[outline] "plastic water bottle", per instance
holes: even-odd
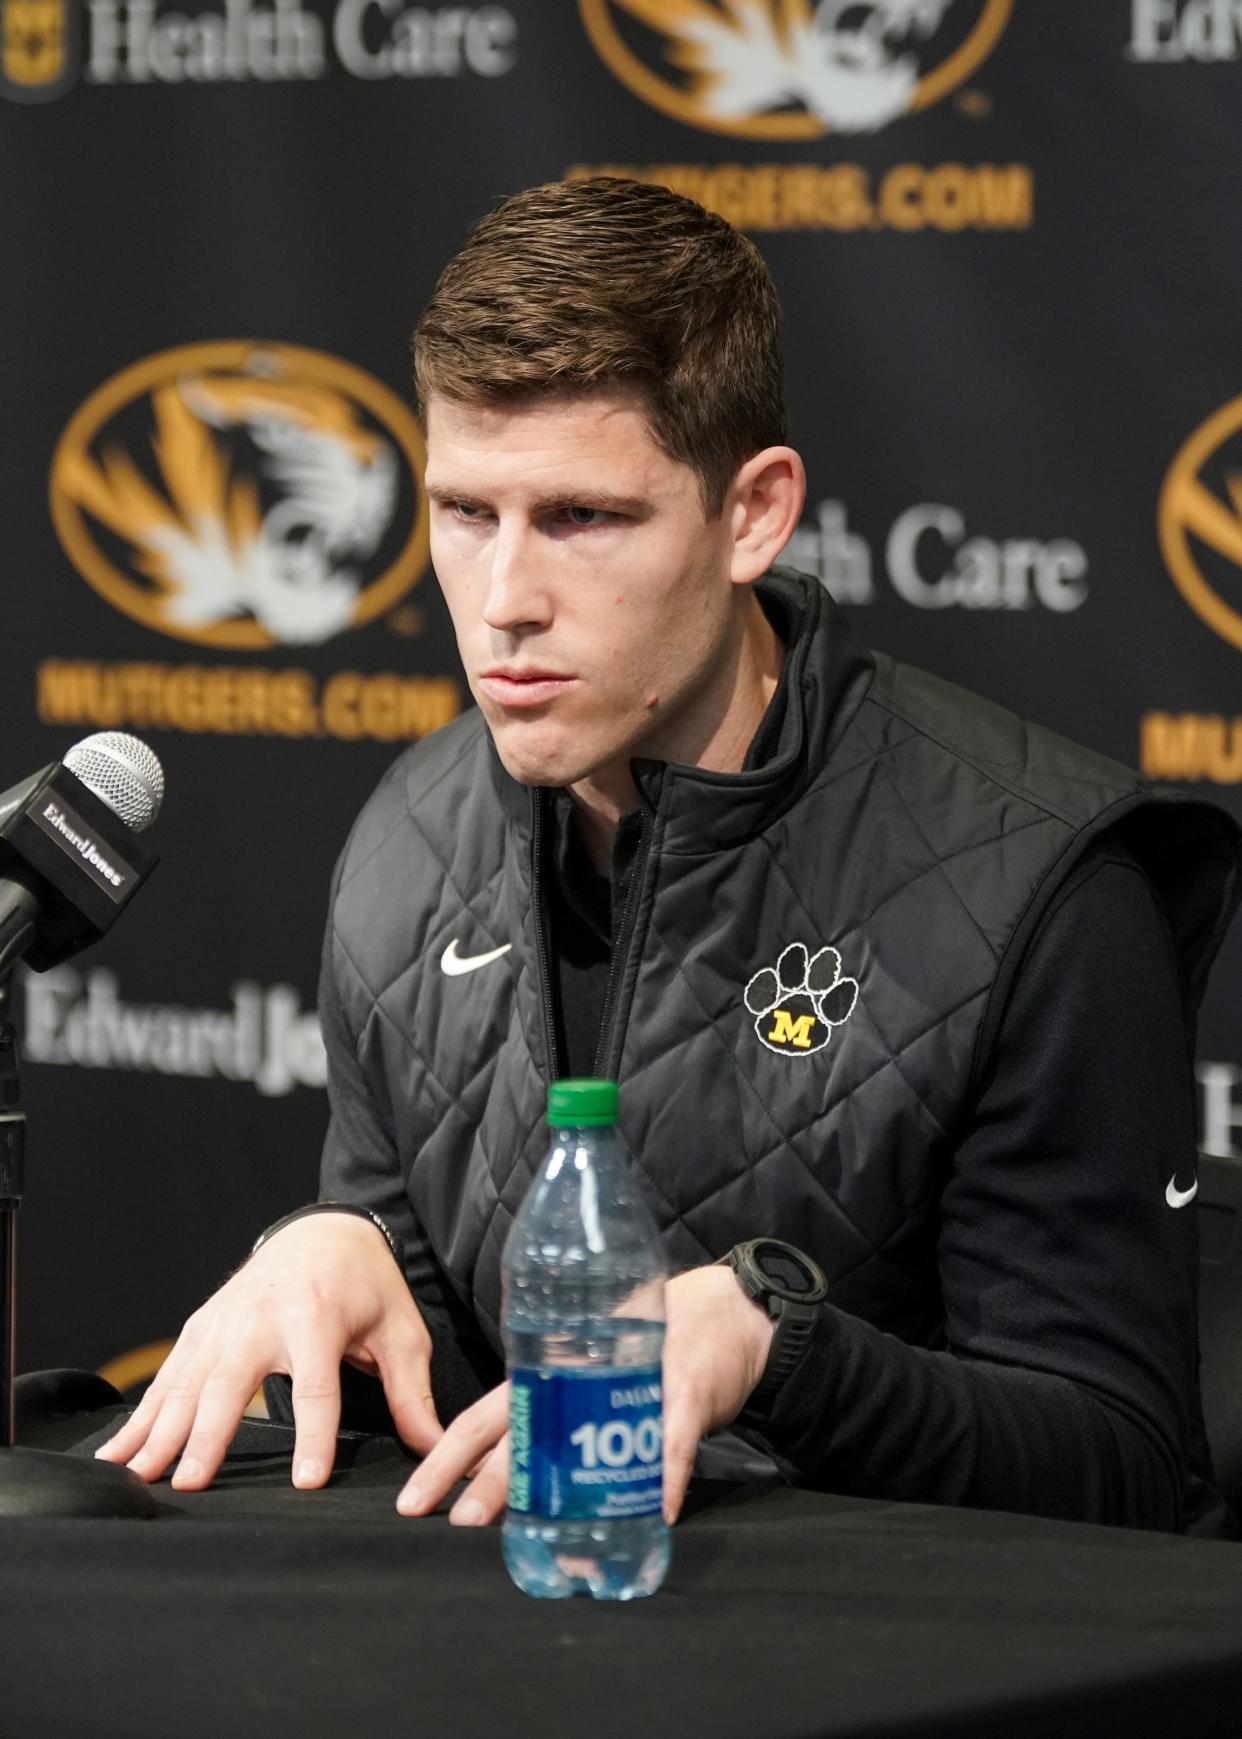
[[[623,1600],[654,1593],[665,1577],[670,1557],[669,1531],[662,1517],[662,1368],[665,1262],[654,1223],[634,1185],[630,1157],[616,1129],[618,1093],[613,1081],[564,1080],[548,1089],[550,1149],[509,1233],[503,1256],[504,1303],[502,1326],[511,1387],[509,1504],[502,1537],[505,1562],[517,1587],[537,1597],[564,1597],[576,1593]]]

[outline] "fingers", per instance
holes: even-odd
[[[403,1515],[422,1515],[434,1510],[456,1483],[478,1465],[475,1484],[482,1480],[481,1496],[474,1496],[474,1485],[454,1509],[455,1520],[475,1524],[492,1519],[507,1498],[507,1446],[504,1455],[504,1474],[498,1474],[499,1464],[492,1454],[506,1434],[508,1423],[509,1385],[506,1381],[456,1417],[399,1495],[396,1506]],[[479,1504],[479,1514],[466,1506],[467,1502]],[[494,1502],[499,1487],[499,1503]]]
[[[341,1408],[339,1358],[330,1346],[326,1347],[312,1342],[296,1349],[291,1360],[291,1394],[295,1424],[295,1442],[292,1464],[292,1478],[294,1485],[304,1489],[315,1489],[326,1483],[332,1472]]]
[[[295,1436],[292,1464],[292,1482],[301,1489],[315,1489],[325,1484],[332,1473],[340,1414],[339,1358],[331,1344],[324,1345],[309,1328],[304,1338],[292,1342],[289,1353]],[[171,1482],[176,1490],[200,1490],[209,1485],[218,1471],[258,1382],[270,1371],[271,1360],[252,1360],[219,1365],[203,1382],[185,1449]]]
[[[117,1463],[127,1463],[145,1443],[151,1427],[160,1410],[163,1392],[158,1375],[148,1387],[141,1401],[123,1427],[95,1451],[96,1458]],[[168,1369],[167,1361],[163,1370]]]
[[[670,1397],[666,1408],[663,1445],[663,1511],[665,1520],[670,1526],[678,1520],[692,1472],[699,1441],[703,1431],[703,1410],[696,1401],[692,1391],[683,1391],[681,1395]]]
[[[151,1385],[127,1425],[97,1452],[98,1458],[127,1464],[144,1479],[156,1480],[180,1451],[190,1432],[196,1409],[199,1384],[184,1364],[172,1371],[166,1364]]]
[[[413,1336],[387,1339],[373,1349],[391,1415],[404,1442],[422,1456],[428,1455],[445,1434],[436,1413],[430,1378],[429,1343],[425,1335],[421,1340]]]
[[[173,1482],[176,1486],[192,1490],[211,1482],[262,1373],[253,1364],[222,1366],[204,1376],[183,1360],[170,1368],[171,1360],[159,1373],[127,1424],[96,1452],[97,1458],[125,1464],[146,1481],[156,1481],[184,1448],[186,1452]]]
[[[484,1525],[495,1520],[508,1505],[509,1435],[507,1431],[483,1461],[476,1475],[450,1511],[449,1520],[454,1525]]]
[[[307,1216],[272,1239],[188,1320],[175,1348],[131,1419],[97,1452],[102,1460],[127,1463],[145,1479],[157,1479],[180,1452],[182,1459],[173,1483],[181,1489],[200,1489],[214,1477],[259,1380],[273,1372],[291,1374],[296,1433],[293,1479],[302,1488],[323,1485],[331,1474],[340,1415],[339,1363],[344,1354],[380,1367],[401,1435],[416,1449],[428,1450],[441,1435],[428,1383],[430,1339],[380,1237],[353,1216]]]
[[[184,1442],[184,1450],[171,1482],[177,1490],[199,1490],[211,1483],[222,1462],[251,1396],[265,1372],[254,1360],[218,1366],[207,1375],[196,1395],[187,1395],[184,1404],[165,1425],[167,1403],[143,1453],[131,1466],[145,1478],[155,1478]]]
[[[96,1452],[100,1459],[126,1464],[144,1480],[156,1481],[180,1454],[172,1484],[177,1490],[203,1490],[216,1475],[259,1381],[275,1369],[287,1368],[291,1374],[296,1433],[293,1460],[293,1483],[307,1488],[323,1485],[331,1475],[340,1413],[339,1356],[333,1335],[323,1333],[324,1323],[309,1318],[295,1339],[291,1338],[287,1359],[273,1357],[267,1344],[240,1344],[225,1352],[201,1343],[183,1352],[175,1348],[126,1425]]]

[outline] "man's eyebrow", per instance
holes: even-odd
[[[619,513],[648,514],[653,510],[653,504],[647,497],[629,496],[601,487],[586,487],[580,490],[559,490],[533,498],[531,505],[538,512],[564,507],[581,506]]]
[[[591,486],[578,490],[566,488],[533,497],[529,504],[533,511],[540,512],[576,506],[623,514],[647,516],[654,510],[652,501],[645,497],[623,495],[606,488]],[[449,484],[431,483],[424,486],[429,499],[442,503],[457,503],[473,506],[487,506],[485,499],[468,489],[455,489]]]

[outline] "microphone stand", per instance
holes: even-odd
[[[145,1518],[157,1515],[157,1506],[145,1482],[125,1467],[93,1459],[83,1459],[52,1451],[17,1446],[15,1374],[16,1348],[16,1219],[24,1188],[25,1115],[20,1110],[19,1056],[15,1030],[7,1015],[12,973],[0,966],[0,1518],[19,1517]]]

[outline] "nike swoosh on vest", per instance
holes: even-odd
[[[458,942],[454,937],[445,949],[440,959],[440,966],[443,973],[449,976],[458,976],[472,972],[497,960],[507,953],[513,945],[509,942],[487,952],[472,956],[462,956],[458,954]]]

